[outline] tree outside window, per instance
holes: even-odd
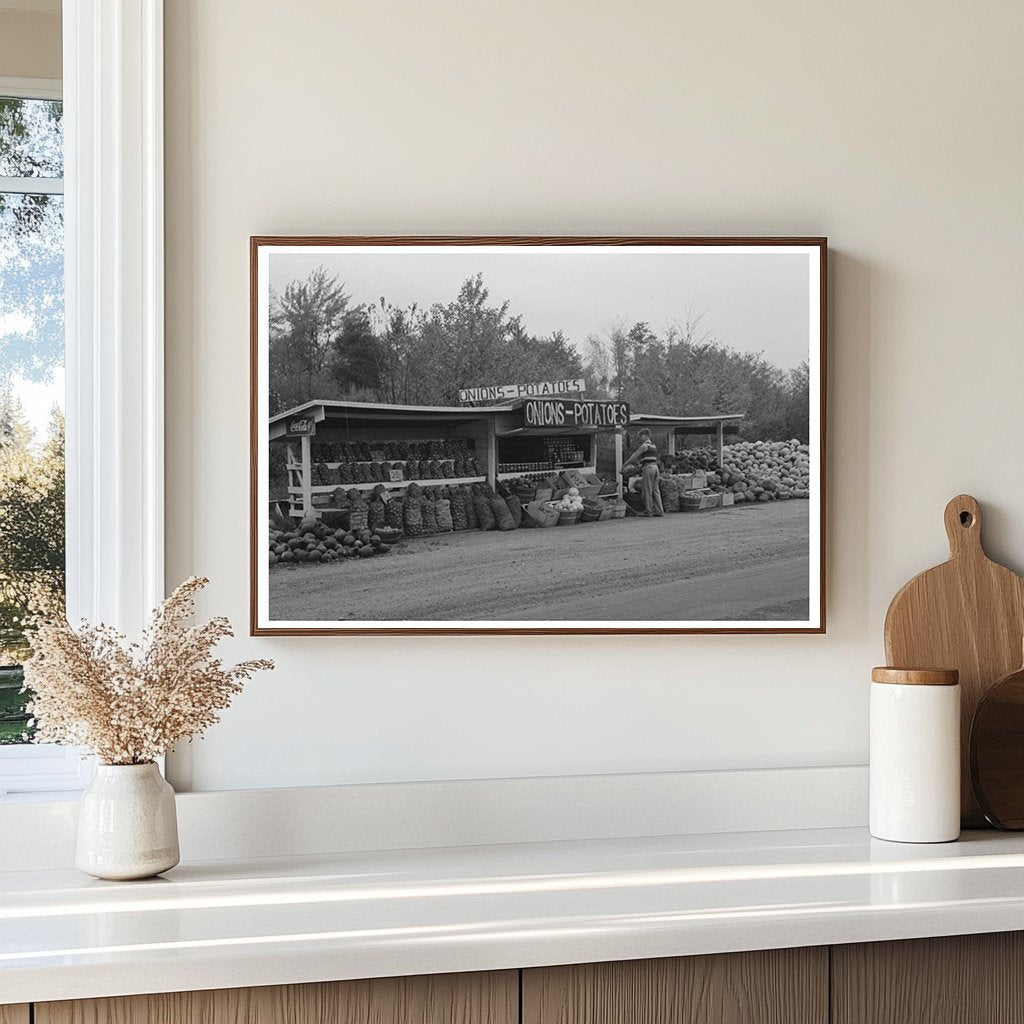
[[[63,367],[63,254],[64,242],[62,105],[59,101],[0,96],[0,745],[30,741],[32,728],[24,709],[20,664],[31,651],[31,635],[25,620],[39,606],[63,599],[65,577]]]

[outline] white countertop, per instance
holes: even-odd
[[[65,870],[0,872],[0,1003],[543,965],[1024,929],[1024,836],[992,832],[966,833],[959,843],[914,847],[875,841],[859,828],[504,845],[183,864],[157,881],[108,884]]]

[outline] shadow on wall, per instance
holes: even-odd
[[[825,484],[826,490],[826,593],[829,609],[835,609],[842,599],[843,617],[829,613],[829,635],[859,638],[868,633],[881,639],[882,622],[869,622],[870,558],[873,502],[870,491],[869,460],[872,432],[871,369],[873,347],[871,310],[886,284],[878,268],[841,250],[830,248],[827,305],[827,387]],[[848,513],[840,517],[841,508]]]

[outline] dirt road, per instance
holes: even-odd
[[[273,565],[270,574],[270,609],[273,620],[385,621],[530,620],[779,620],[808,618],[809,504],[798,500],[689,514],[671,514],[662,519],[633,518],[566,527],[497,533],[463,532],[400,542],[388,556],[318,565]]]

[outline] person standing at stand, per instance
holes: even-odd
[[[664,510],[659,486],[660,472],[656,445],[652,442],[650,430],[643,428],[639,432],[640,445],[624,464],[624,468],[634,464],[639,465],[641,472],[641,491],[644,503],[644,512],[640,514],[647,517],[664,517]]]

